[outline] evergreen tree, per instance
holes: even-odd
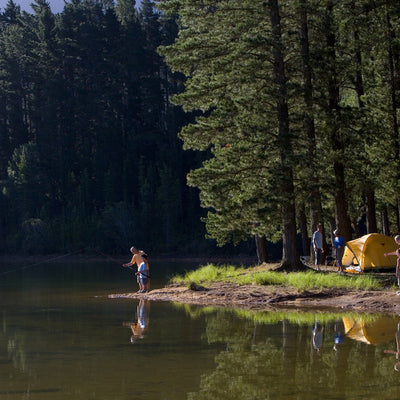
[[[283,47],[278,4],[274,1],[261,5],[249,2],[206,4],[192,1],[179,3],[178,13],[183,27],[175,44],[164,49],[169,64],[187,75],[186,91],[174,98],[188,110],[202,110],[201,115],[196,118],[196,123],[187,126],[180,132],[186,147],[201,150],[210,149],[213,156],[189,176],[189,184],[199,187],[202,205],[213,210],[207,216],[207,228],[211,236],[217,238],[221,245],[232,238],[237,241],[251,234],[271,234],[281,222],[284,248],[282,263],[284,268],[298,268],[299,262],[296,241],[296,228],[294,202],[292,137],[289,126]]]
[[[27,39],[26,32],[21,25],[21,18],[20,9],[13,2],[9,2],[5,11],[2,15],[7,22],[3,27],[0,38],[0,88],[1,94],[0,99],[0,141],[1,145],[0,152],[0,178],[3,179],[7,177],[7,167],[13,153],[14,149],[29,140],[30,124],[29,112],[31,95],[30,78],[30,69],[31,65],[29,60],[26,56],[26,49]]]
[[[305,151],[299,158],[302,166],[300,174],[306,173],[308,175],[301,177],[304,181],[304,185],[302,189],[306,201],[310,208],[310,233],[313,234],[317,229],[317,224],[322,224],[323,228],[323,248],[326,250],[324,223],[322,211],[321,180],[320,173],[321,169],[321,163],[317,146],[318,137],[315,126],[315,108],[313,78],[314,74],[313,69],[313,60],[311,55],[309,31],[309,15],[315,13],[315,9],[308,0],[301,0],[296,11],[299,28],[299,50],[301,62],[302,82],[302,89],[304,105],[301,109],[303,113],[300,118],[302,122],[305,135],[305,140],[307,144]],[[306,222],[304,222],[303,238],[307,229]],[[311,252],[313,261],[314,256],[314,252]],[[304,242],[303,247],[307,244]]]
[[[0,25],[2,29],[10,25],[18,23],[18,20],[21,15],[21,10],[20,6],[16,5],[14,1],[13,0],[9,0],[5,8],[3,13],[0,14]]]

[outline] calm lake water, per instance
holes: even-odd
[[[0,309],[1,317],[0,346],[0,399],[102,400],[225,399],[257,400],[266,399],[400,399],[400,345],[397,341],[400,317],[389,315],[330,314],[296,310],[292,312],[250,312],[219,308],[187,306],[127,299],[109,299],[107,294],[131,292],[137,288],[132,272],[109,263],[45,263],[37,266],[2,265],[2,271],[13,271],[0,274]],[[172,273],[194,265],[151,263],[152,287],[161,287]]]

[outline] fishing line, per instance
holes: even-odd
[[[0,276],[2,276],[12,272],[21,271],[27,269],[32,268],[39,265],[56,260],[62,258],[64,258],[77,253],[81,252],[84,249],[80,249],[66,254],[50,258],[39,262],[22,267],[14,269],[0,273]]]

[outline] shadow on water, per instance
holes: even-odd
[[[329,313],[294,310],[290,312],[267,312],[142,301],[131,299],[107,299],[107,293],[130,291],[138,285],[133,274],[112,264],[96,263],[40,266],[8,274],[7,279],[0,279],[0,395],[45,400],[118,399],[153,400],[220,400],[293,399],[297,400],[330,399],[394,399],[400,396],[400,317],[392,315],[374,315],[351,313]],[[162,286],[170,274],[188,269],[188,264],[166,265],[153,263],[154,286]]]

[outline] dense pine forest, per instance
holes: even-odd
[[[155,3],[143,0],[138,11],[134,0],[68,0],[62,13],[53,14],[46,0],[35,0],[30,14],[22,11],[10,0],[0,15],[0,253],[43,253],[90,249],[113,253],[126,252],[132,243],[154,253],[211,254],[217,245],[247,243],[241,250],[229,245],[227,251],[257,250],[260,261],[268,259],[267,241],[283,243],[282,265],[290,268],[299,265],[299,254],[309,254],[310,236],[319,222],[323,223],[327,242],[331,231],[338,227],[346,240],[374,231],[390,235],[400,231],[399,183],[400,179],[400,143],[398,121],[400,90],[400,5],[397,0],[160,0]]]
[[[156,50],[159,45],[172,43],[177,33],[175,17],[164,17],[153,9],[151,1],[144,1],[138,11],[133,0],[121,0],[117,2],[76,0],[68,3],[61,14],[53,15],[46,0],[37,0],[32,5],[32,13],[22,12],[11,0],[0,14],[0,250],[4,253],[38,253],[63,252],[80,249],[97,249],[112,253],[127,253],[132,243],[154,252],[200,252],[208,249],[197,190],[186,186],[186,173],[200,162],[201,155],[184,151],[177,134],[182,126],[190,121],[190,115],[170,103],[170,95],[181,90],[183,75],[171,73]]]

